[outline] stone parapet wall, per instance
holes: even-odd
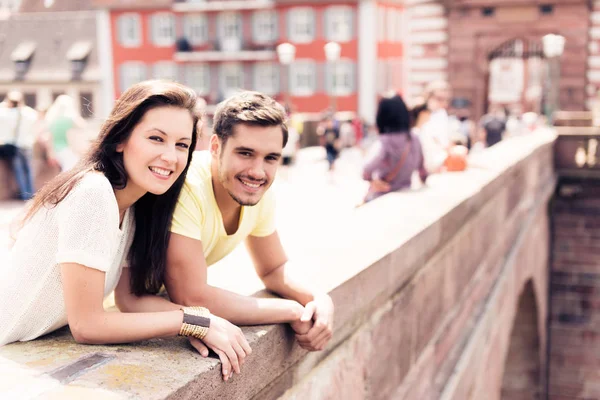
[[[349,338],[315,368],[310,360],[305,360],[288,373],[296,377],[310,369],[311,373],[283,395],[283,399],[496,399],[508,382],[503,382],[510,338],[520,296],[529,281],[535,293],[538,348],[533,350],[539,358],[538,392],[543,390],[546,339],[548,234],[547,204],[554,187],[550,145],[546,145],[504,171],[502,166],[492,180],[471,193],[459,175],[448,180],[446,196],[469,192],[472,196],[459,201],[444,215],[437,214],[439,207],[427,201],[410,212],[399,210],[403,221],[393,219],[397,227],[386,226],[385,235],[401,237],[400,229],[412,226],[429,212],[440,219],[410,239],[393,252],[356,277],[353,289],[362,302],[371,300],[361,314],[361,325],[350,332]],[[405,204],[407,194],[387,197],[379,206],[373,204],[374,214],[382,207]],[[492,157],[486,165],[493,166],[500,158]],[[254,399],[277,397],[262,393]],[[507,155],[501,149],[492,156]],[[380,294],[370,299],[366,292]],[[440,196],[439,202],[448,205]]]
[[[547,203],[554,186],[552,159],[553,135],[539,134],[507,140],[471,159],[471,168],[466,172],[433,176],[426,190],[391,194],[351,212],[344,220],[306,232],[303,254],[294,260],[299,272],[331,294],[336,305],[335,335],[325,351],[307,354],[297,346],[288,326],[263,326],[243,328],[254,350],[244,366],[243,373],[227,383],[222,382],[216,359],[205,360],[191,350],[184,339],[158,339],[127,346],[84,346],[75,344],[66,329],[29,343],[17,343],[0,348],[0,376],[6,373],[0,386],[0,397],[28,389],[55,396],[78,395],[102,398],[187,399],[414,399],[500,398],[502,388],[515,390],[515,383],[502,381],[511,338],[516,334],[512,329],[521,293],[530,285],[537,312],[537,335],[539,363],[544,366],[548,239]],[[260,285],[249,279],[237,291],[248,295],[261,289]],[[230,273],[210,283],[231,289]]]

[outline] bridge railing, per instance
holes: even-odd
[[[539,321],[545,321],[547,202],[553,190],[552,135],[531,135],[508,139],[474,157],[470,168],[463,172],[432,176],[425,190],[393,193],[350,212],[343,220],[293,228],[306,229],[297,236],[302,245],[294,259],[297,272],[331,294],[336,306],[334,337],[324,352],[308,353],[299,348],[289,327],[277,325],[242,328],[253,349],[240,374],[225,384],[220,377],[218,359],[205,359],[193,351],[183,338],[156,339],[128,345],[110,346],[89,346],[76,344],[66,328],[37,340],[0,347],[0,399],[30,393],[30,397],[53,398],[233,399],[362,399],[391,398],[400,400],[486,398],[501,391],[503,366],[516,310],[516,303],[525,281],[533,280],[540,311]],[[246,294],[264,295],[260,282],[252,276],[251,265],[218,266],[212,285]],[[540,347],[544,344],[544,332],[540,332]]]

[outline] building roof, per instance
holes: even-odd
[[[173,6],[174,0],[105,0],[92,0],[93,6],[97,8],[120,9],[160,9],[169,8],[169,9]]]
[[[22,0],[19,9],[19,13],[49,12],[81,11],[90,10],[93,8],[93,0]]]
[[[0,82],[11,82],[15,80],[16,72],[15,62],[29,62],[29,68],[21,81],[28,82],[68,82],[73,80],[73,73],[71,60],[79,60],[87,58],[87,63],[78,81],[96,82],[100,80],[100,72],[96,47],[96,24],[95,13],[91,12],[46,13],[16,14],[5,20],[0,20]]]

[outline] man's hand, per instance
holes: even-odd
[[[296,337],[300,346],[305,349],[311,351],[318,351],[323,350],[327,343],[332,337],[334,306],[330,296],[326,295],[320,295],[306,305],[304,313],[300,319],[299,323],[292,323],[292,327],[297,333]],[[307,333],[300,333],[307,327],[307,323],[313,323]]]
[[[312,327],[313,326],[313,322],[310,316],[307,320],[303,320],[299,319],[290,323],[291,328],[293,329],[297,336],[298,335],[304,335],[308,333]],[[303,312],[302,317],[305,313]]]

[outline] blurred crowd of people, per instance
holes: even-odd
[[[452,93],[449,84],[443,81],[436,81],[429,84],[420,98],[410,108],[399,93],[391,91],[383,95],[379,103],[374,126],[370,127],[358,117],[340,118],[330,110],[324,112],[317,128],[317,134],[324,149],[330,172],[334,168],[340,153],[346,148],[358,146],[368,155],[362,177],[371,184],[364,201],[370,201],[388,192],[411,188],[415,178],[420,178],[423,184],[430,174],[466,170],[469,154],[495,145],[505,138],[531,132],[540,125],[540,117],[534,113],[516,114],[499,105],[491,105],[488,112],[477,121],[470,118],[468,108],[453,109],[451,105]]]
[[[17,91],[11,91],[0,104],[0,160],[4,160],[11,167],[18,189],[18,199],[27,200],[33,196],[36,187],[44,182],[37,182],[34,164],[35,159],[41,160],[41,169],[50,168],[57,172],[71,169],[80,158],[73,137],[79,131],[85,129],[86,123],[81,116],[78,108],[73,98],[67,95],[59,95],[49,107],[36,110],[26,105],[22,93]]]
[[[447,82],[439,81],[429,83],[421,97],[409,107],[402,96],[394,90],[384,94],[379,103],[374,126],[369,125],[357,115],[324,111],[316,127],[316,134],[324,150],[330,171],[334,170],[337,158],[344,149],[358,147],[367,157],[362,177],[370,183],[370,189],[364,200],[369,201],[388,192],[410,188],[416,176],[424,182],[430,174],[448,171],[459,171],[466,168],[468,154],[496,144],[505,137],[532,131],[538,126],[539,118],[534,112],[517,115],[500,106],[492,105],[487,113],[477,123],[470,118],[468,109],[451,109],[451,88]],[[18,189],[18,198],[28,200],[45,179],[35,179],[33,159],[56,173],[74,168],[81,155],[73,138],[87,128],[74,99],[64,94],[57,97],[50,107],[35,110],[25,105],[22,93],[15,91],[9,93],[0,105],[0,160],[5,160],[11,166]],[[289,140],[283,150],[282,161],[283,165],[291,165],[300,147],[303,133],[306,129],[306,121],[289,106],[285,106],[288,117]],[[212,127],[203,123],[196,149],[200,150],[208,147]],[[197,104],[203,114],[207,104],[200,98]]]

